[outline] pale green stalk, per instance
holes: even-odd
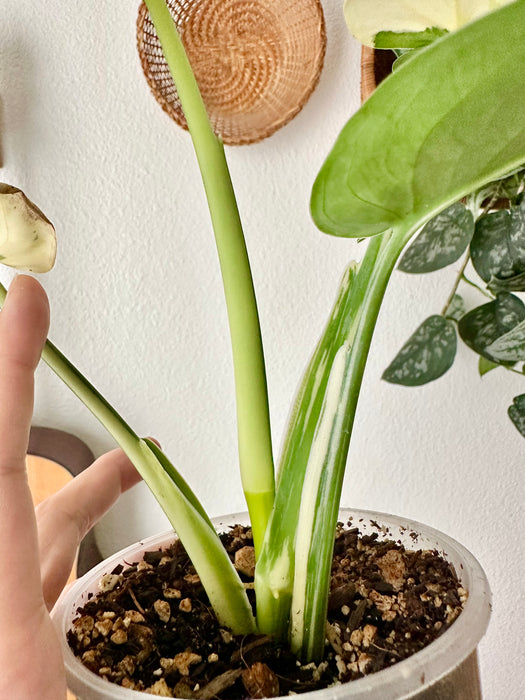
[[[185,481],[154,442],[137,437],[134,432],[104,398],[55,346],[47,340],[41,356],[50,367],[87,407],[115,439],[139,472],[168,517],[194,565],[220,622],[238,634],[246,634],[255,630],[255,623],[249,602],[243,585],[203,508]],[[7,291],[0,283],[0,305],[5,301]]]
[[[235,376],[240,469],[243,486],[249,510],[256,551],[260,548],[274,499],[274,473],[266,379],[259,321],[252,279],[240,218],[222,143],[212,130],[200,92],[177,30],[164,0],[145,0],[175,84],[194,145],[206,193],[217,245],[229,319]]]

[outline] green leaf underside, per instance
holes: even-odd
[[[517,396],[513,399],[513,403],[508,410],[508,414],[511,420],[519,432],[525,437],[525,394]]]
[[[525,3],[520,1],[511,4],[422,49],[381,84],[343,129],[314,183],[311,204],[312,216],[320,229],[333,235],[358,237],[369,236],[393,228],[424,223],[433,215],[487,182],[501,177],[525,161],[524,85],[525,79],[525,43],[522,36],[525,23]]]
[[[426,319],[409,339],[383,374],[383,379],[389,382],[406,386],[420,386],[441,377],[453,364],[456,352],[457,342],[455,327],[453,322],[439,315],[435,315]]]
[[[496,368],[500,366],[498,363],[489,360],[483,356],[479,356],[478,365],[478,369],[480,377],[484,376],[486,374]]]
[[[525,319],[525,306],[521,300],[512,294],[504,293],[495,300],[474,309],[464,316],[458,323],[458,329],[461,337],[468,346],[479,354],[494,362],[508,363],[502,362],[490,352],[489,348],[496,340],[513,329]]]
[[[427,273],[441,269],[458,260],[466,249],[474,233],[474,219],[472,213],[462,203],[454,203],[429,221],[422,229],[414,241],[405,252],[398,266],[401,271],[409,273]]]
[[[475,232],[470,245],[470,252],[473,265],[480,277],[491,286],[499,290],[504,289],[519,291],[523,283],[523,276],[525,272],[525,202],[520,206],[512,207],[508,210],[503,210],[490,213],[480,217],[476,223]]]
[[[374,43],[376,49],[416,49],[426,46],[449,32],[445,29],[437,27],[431,27],[419,32],[404,32],[382,31],[375,34]]]

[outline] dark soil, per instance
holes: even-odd
[[[388,667],[422,649],[446,630],[459,615],[467,596],[451,566],[434,551],[410,551],[391,540],[381,540],[378,534],[362,535],[349,522],[349,527],[338,526],[335,545],[324,660],[319,664],[302,664],[282,645],[267,637],[234,637],[217,622],[198,577],[181,545],[177,542],[167,550],[146,553],[144,561],[126,568],[119,567],[101,580],[103,591],[81,608],[68,637],[71,648],[89,669],[112,682],[163,697],[227,699],[269,697],[309,691],[352,680]],[[252,595],[253,544],[250,531],[239,525],[220,537]]]

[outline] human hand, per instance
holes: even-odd
[[[67,580],[81,539],[122,493],[141,479],[121,450],[115,450],[103,456],[60,491],[39,505],[35,514],[26,475],[25,460],[33,409],[34,374],[49,327],[49,305],[44,291],[37,281],[22,274],[12,283],[0,316],[0,561],[3,569],[0,579],[0,699],[19,700],[58,700],[66,697],[65,671],[58,638],[49,613]]]

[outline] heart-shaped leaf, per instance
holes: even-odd
[[[502,294],[495,300],[474,309],[464,316],[458,323],[458,329],[461,337],[467,345],[476,352],[492,361],[499,362],[498,358],[490,353],[489,348],[496,340],[510,331],[525,320],[525,306],[521,300],[512,294]]]
[[[472,213],[462,203],[454,203],[429,221],[423,228],[409,248],[405,252],[399,264],[399,269],[408,273],[426,273],[438,270],[456,261],[466,249],[474,233],[474,219]]]
[[[425,320],[408,340],[383,374],[383,379],[389,382],[406,386],[420,386],[436,379],[443,375],[452,365],[455,357],[457,344],[456,332],[453,322],[439,315],[433,315]]]

